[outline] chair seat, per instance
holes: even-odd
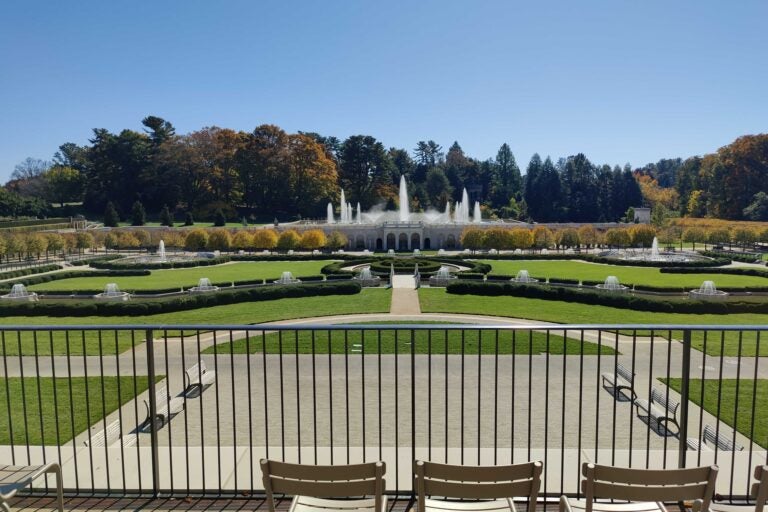
[[[641,502],[617,503],[594,501],[592,508],[593,512],[668,512],[661,502]],[[572,512],[580,512],[586,509],[586,500],[580,499],[564,498],[567,502]]]
[[[425,510],[422,512],[446,512],[459,511],[480,512],[507,511],[516,512],[513,500],[508,498],[502,499],[475,501],[441,500],[425,499]]]
[[[710,512],[753,512],[755,509],[755,505],[739,505],[725,504],[711,503],[710,508]]]
[[[375,511],[375,499],[371,498],[363,499],[325,499],[299,495],[294,497],[289,512],[303,512],[332,511],[355,512],[355,511],[366,512],[371,512]],[[382,496],[382,510],[387,510],[387,496]]]

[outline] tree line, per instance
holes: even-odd
[[[0,216],[44,215],[46,208],[43,199],[60,206],[81,201],[86,214],[102,217],[110,202],[121,220],[136,218],[137,203],[153,217],[166,209],[178,220],[188,214],[199,220],[210,220],[220,210],[229,221],[251,216],[265,218],[324,217],[328,201],[338,204],[340,189],[344,189],[348,200],[368,210],[376,205],[397,208],[399,178],[404,175],[408,181],[411,211],[443,210],[447,202],[459,201],[466,187],[472,201],[480,201],[486,216],[542,220],[607,221],[620,219],[629,208],[643,202],[630,168],[596,167],[582,154],[556,161],[533,156],[524,178],[508,143],[502,144],[494,158],[480,160],[467,156],[456,141],[447,151],[433,141],[419,141],[412,151],[401,148],[387,148],[371,135],[355,135],[343,140],[310,132],[290,134],[273,125],[260,125],[250,133],[212,126],[180,135],[170,122],[152,115],[142,120],[144,131],[95,129],[88,145],[62,144],[50,163],[30,158],[18,165],[1,195]]]
[[[329,200],[338,205],[340,189],[345,189],[347,200],[368,210],[376,205],[396,208],[400,176],[407,177],[411,211],[444,210],[446,203],[460,200],[465,187],[472,201],[480,201],[485,216],[544,222],[594,222],[617,221],[627,217],[629,207],[652,206],[656,219],[677,215],[761,218],[768,215],[768,135],[744,136],[710,156],[668,159],[633,170],[631,166],[594,165],[583,153],[555,160],[533,155],[523,175],[508,144],[502,144],[495,157],[482,160],[467,156],[456,141],[446,151],[432,140],[419,141],[413,149],[387,148],[372,135],[353,135],[344,140],[311,132],[287,133],[275,125],[261,125],[249,132],[209,126],[186,134],[178,134],[171,123],[153,115],[142,119],[143,131],[125,129],[117,133],[95,128],[88,145],[62,144],[50,163],[29,158],[17,166],[10,180],[0,191],[0,217],[43,216],[50,210],[46,202],[61,205],[80,202],[87,215],[102,216],[110,202],[121,220],[132,218],[137,202],[153,217],[165,209],[178,221],[186,216],[209,221],[220,211],[229,221],[250,217],[265,219],[322,218]]]

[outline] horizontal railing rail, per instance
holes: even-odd
[[[748,325],[525,324],[517,325],[417,324],[275,325],[96,325],[0,326],[0,456],[10,464],[23,465],[57,461],[62,465],[65,485],[70,494],[149,495],[249,495],[262,491],[258,460],[265,457],[309,464],[338,464],[385,460],[389,491],[399,494],[412,494],[412,464],[415,459],[471,465],[507,464],[532,460],[543,460],[542,496],[579,495],[580,465],[586,461],[630,467],[673,468],[712,464],[721,466],[716,492],[722,499],[743,500],[749,493],[751,470],[768,459],[768,349],[764,340],[768,326]],[[52,481],[37,486],[44,493]]]

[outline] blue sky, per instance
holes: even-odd
[[[432,139],[447,148],[456,139],[469,155],[483,159],[494,156],[502,142],[509,143],[523,169],[534,152],[557,157],[583,152],[595,163],[642,165],[663,158],[708,153],[744,134],[768,132],[768,4],[765,0],[713,1],[474,1],[365,1],[337,0],[324,2],[192,1],[75,2],[12,0],[0,8],[0,182],[5,182],[16,164],[29,156],[48,160],[63,142],[86,143],[94,127],[141,129],[140,119],[151,113],[173,122],[180,134],[213,124],[247,131],[262,123],[274,123],[289,131],[313,131],[342,138],[355,134],[371,134],[388,146],[414,148],[417,141]]]

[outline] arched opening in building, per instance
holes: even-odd
[[[378,251],[382,251],[383,249],[383,241],[381,238],[377,238],[376,241],[375,246],[375,250]]]
[[[420,235],[417,233],[413,233],[411,236],[411,249],[420,249]]]
[[[424,249],[426,250],[430,250],[431,248],[431,241],[429,237],[426,237],[424,240]]]
[[[397,248],[396,245],[396,239],[395,234],[391,233],[387,235],[387,250],[391,249],[394,250]]]
[[[455,236],[451,234],[447,236],[446,243],[446,249],[455,249],[456,247],[456,243]]]
[[[408,238],[407,234],[403,233],[401,233],[398,238],[398,250],[408,250]]]
[[[361,250],[365,249],[365,240],[363,236],[359,234],[356,238],[355,243],[355,247],[357,250]]]

